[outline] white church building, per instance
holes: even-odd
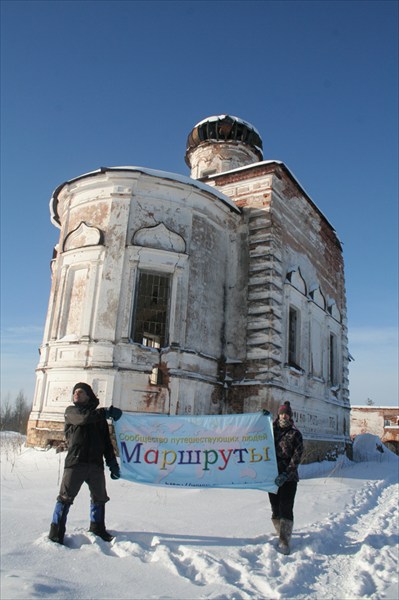
[[[189,177],[135,166],[101,168],[65,182],[56,189],[50,201],[51,221],[61,232],[52,263],[52,283],[31,416],[28,425],[28,444],[49,445],[62,439],[64,410],[71,401],[72,386],[80,380],[91,384],[103,407],[112,404],[126,411],[185,415],[254,412],[268,408],[274,415],[282,401],[290,400],[296,422],[305,438],[307,460],[318,460],[334,448],[342,452],[350,442],[346,305],[342,248],[334,229],[282,161],[264,160],[260,135],[251,124],[231,115],[207,117],[189,133],[185,158],[191,172]]]

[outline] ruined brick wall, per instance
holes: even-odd
[[[363,433],[369,433],[380,436],[384,433],[384,428],[388,423],[392,426],[399,426],[399,408],[395,407],[357,406],[351,406],[351,435],[354,436]]]
[[[282,235],[281,240],[283,251],[283,265],[284,277],[292,269],[301,276],[304,284],[301,301],[304,318],[311,326],[302,331],[304,353],[301,359],[301,368],[310,376],[309,387],[304,379],[302,391],[307,392],[313,389],[315,394],[324,396],[325,400],[341,403],[349,407],[348,362],[346,304],[343,257],[340,242],[331,226],[316,208],[295,185],[281,165],[276,171],[273,189],[273,217],[279,224]],[[311,340],[308,336],[316,316],[314,311],[316,303],[315,290],[324,303],[324,311],[319,323],[324,331],[325,344],[328,345],[328,337],[330,333],[336,336],[338,348],[339,373],[335,382],[330,380],[329,366],[324,357],[324,368],[321,378],[314,373],[310,358]],[[294,298],[289,285],[285,282],[288,297]],[[322,383],[320,379],[325,381],[324,389]]]
[[[350,423],[351,431],[351,437],[364,433],[369,433],[377,436],[383,439],[385,435],[388,439],[392,436],[392,441],[399,440],[399,408],[395,407],[356,406],[352,406],[351,411],[351,419]]]
[[[378,436],[383,443],[393,452],[399,455],[399,409],[396,407],[357,406],[352,406],[351,410],[350,431],[352,440],[359,434],[368,433]]]
[[[245,287],[246,299],[245,364],[245,380],[255,379],[260,381],[278,380],[281,376],[282,355],[281,334],[282,305],[281,248],[278,231],[274,225],[270,209],[272,190],[272,168],[263,166],[262,168],[254,168],[249,171],[238,170],[234,173],[219,176],[213,179],[216,186],[235,201],[236,205],[242,209],[246,235],[244,251],[247,257],[245,268],[246,283]]]
[[[225,410],[234,412],[238,406],[248,413],[265,408],[276,414],[278,406],[288,398],[297,412],[298,424],[307,435],[323,435],[339,444],[349,440],[349,410],[348,365],[345,288],[342,250],[334,230],[284,166],[278,163],[265,162],[224,174],[209,177],[205,180],[233,199],[242,210],[247,230],[248,266],[246,356],[243,364],[244,374],[228,388]],[[288,310],[291,302],[300,309],[303,320],[301,331],[301,352],[299,368],[293,368],[287,364]],[[330,332],[338,337],[339,381],[329,382],[327,349]]]

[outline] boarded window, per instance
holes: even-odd
[[[69,336],[74,335],[77,339],[83,335],[82,325],[84,322],[84,311],[86,306],[87,294],[87,290],[89,278],[89,271],[88,267],[77,267],[70,267],[68,270],[62,309],[62,320],[60,328],[59,337]]]
[[[330,334],[329,353],[329,378],[331,385],[336,385],[338,382],[338,375],[337,352],[337,338],[334,334]]]
[[[310,371],[313,376],[320,378],[323,376],[322,353],[322,327],[319,321],[313,319],[311,323],[310,336]]]
[[[131,340],[153,348],[161,348],[167,346],[169,311],[170,281],[170,276],[161,274],[139,271],[134,316],[132,325]]]

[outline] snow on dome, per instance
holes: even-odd
[[[233,115],[219,115],[215,116],[210,116],[202,120],[195,125],[194,128],[197,127],[202,124],[208,122],[212,122],[227,119],[225,118],[231,119],[246,126],[254,131],[260,136],[259,132],[251,123]]]
[[[186,163],[188,153],[203,143],[210,142],[242,144],[249,146],[254,150],[259,160],[263,160],[263,144],[259,133],[255,127],[247,121],[235,116],[222,114],[208,117],[196,124],[188,135],[186,149]]]

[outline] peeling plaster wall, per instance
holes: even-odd
[[[37,373],[37,383],[29,427],[32,444],[51,430],[52,440],[55,434],[48,423],[62,423],[65,407],[70,403],[72,386],[78,381],[86,381],[92,386],[102,405],[113,404],[129,411],[189,414],[220,413],[222,409],[224,368],[226,349],[226,310],[238,324],[239,317],[230,306],[229,293],[242,280],[236,271],[240,268],[236,247],[241,218],[239,211],[222,202],[217,195],[178,181],[169,180],[132,170],[128,172],[104,172],[66,184],[58,196],[58,210],[61,226],[58,252],[52,264],[52,286],[44,336]],[[130,335],[138,270],[147,270],[171,276],[169,335],[167,347],[159,350],[133,343]],[[159,368],[163,376],[162,386],[150,382],[153,368]],[[245,346],[235,341],[233,347],[234,358]]]
[[[219,143],[215,141],[203,142],[194,149],[189,151],[189,160],[192,166],[190,176],[196,180],[208,174],[217,173],[234,169],[249,164],[253,163],[259,160],[257,153],[250,146],[238,142],[226,141]]]
[[[390,429],[397,428],[399,432],[399,408],[391,407],[356,406],[355,406],[352,406],[351,411],[351,437],[364,433],[368,433],[376,435],[382,439],[386,433],[386,428]],[[398,443],[399,441],[399,433],[396,433]]]

